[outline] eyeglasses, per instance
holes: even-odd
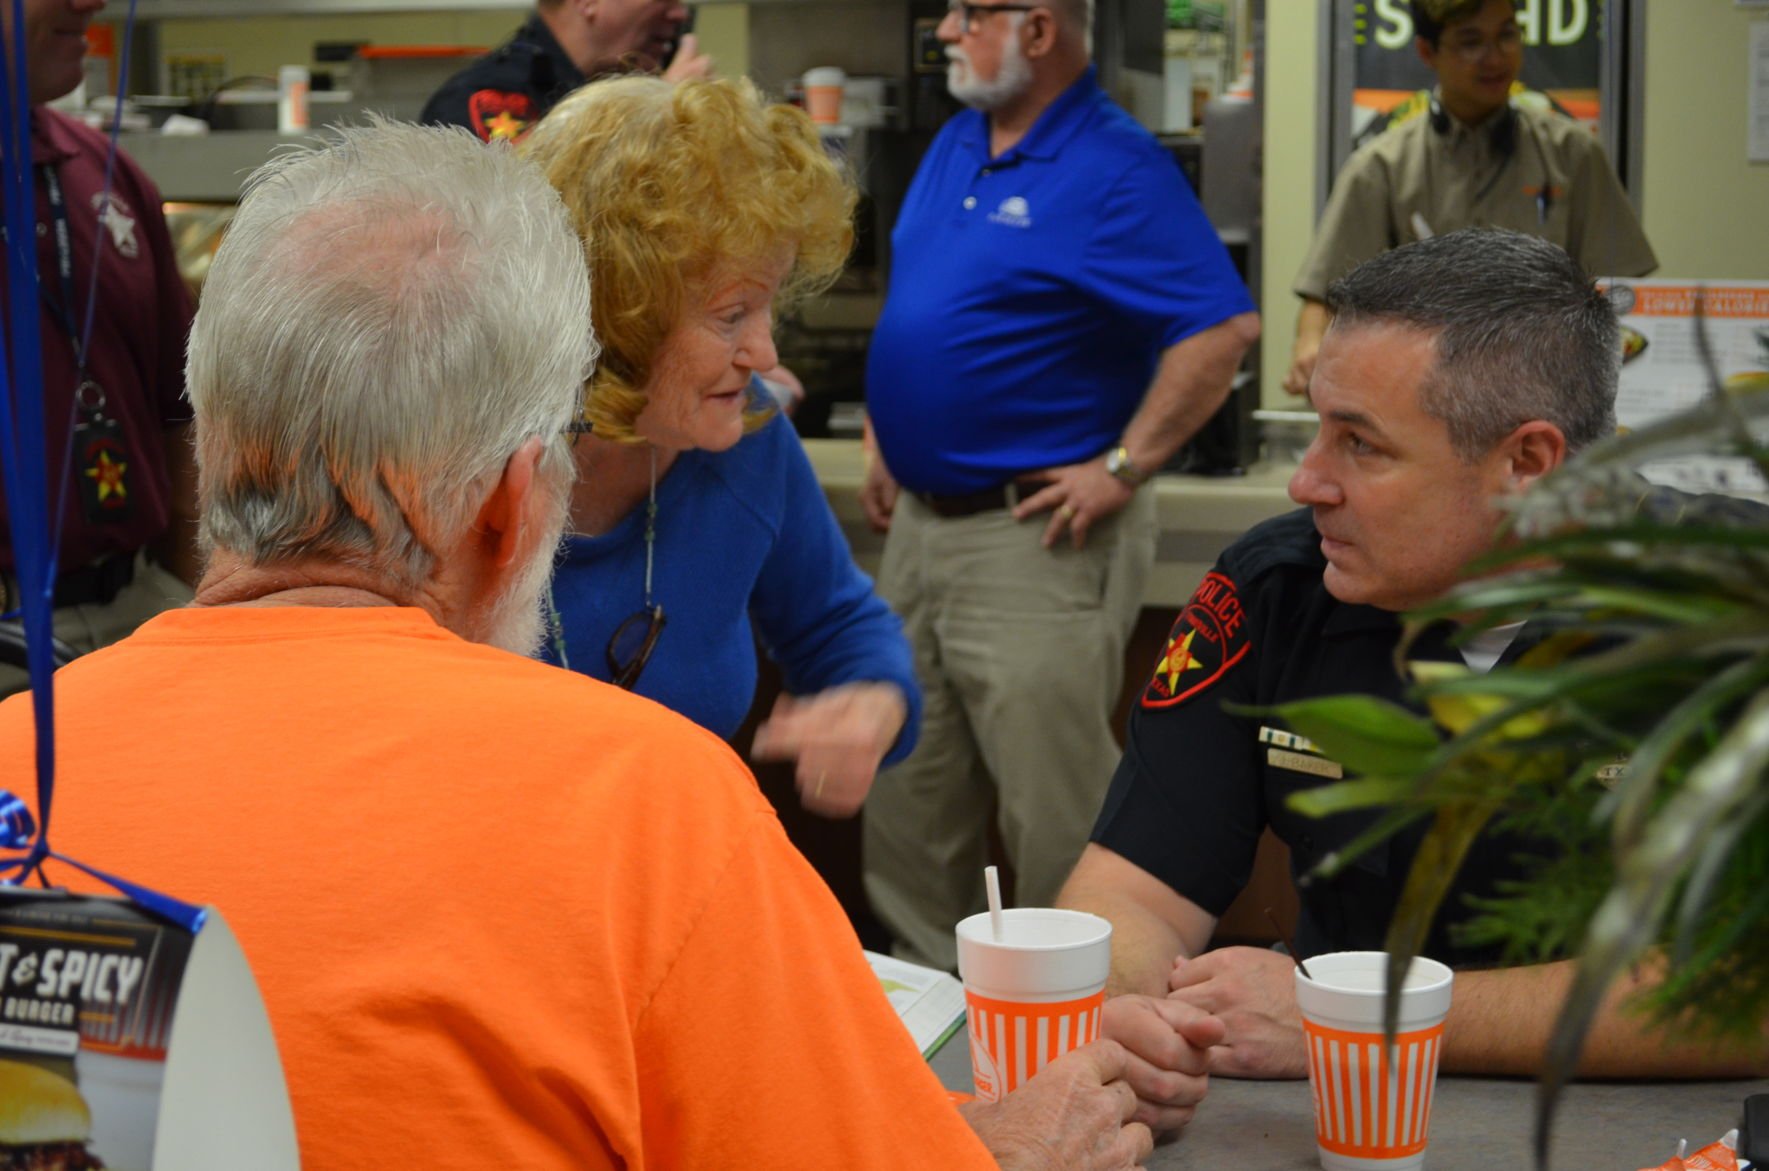
[[[988,4],[967,3],[962,0],[949,0],[947,11],[949,16],[955,15],[960,18],[962,28],[966,34],[974,34],[979,31],[983,18],[992,13],[1005,12],[1029,12],[1043,5],[1016,3]]]
[[[666,622],[666,616],[660,604],[650,604],[631,614],[614,630],[605,649],[605,658],[612,684],[626,690],[632,690],[652,655]]]
[[[1447,37],[1445,47],[1467,63],[1475,64],[1482,60],[1490,49],[1498,52],[1500,56],[1507,56],[1517,51],[1522,43],[1522,32],[1517,26],[1501,29],[1490,41],[1472,30],[1468,30],[1466,35],[1460,37],[1453,35]]]
[[[652,592],[656,528],[656,448],[652,447],[650,453],[650,483],[645,509],[644,539],[645,551],[644,604],[616,627],[605,648],[605,659],[611,684],[626,690],[633,690],[654,651],[667,620],[662,606],[654,601]],[[554,653],[561,667],[571,669],[562,623],[550,582],[545,593],[547,625]],[[590,428],[584,423],[582,431],[587,432]]]

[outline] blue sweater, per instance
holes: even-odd
[[[635,690],[728,739],[738,730],[753,701],[757,677],[756,640],[783,669],[787,692],[804,696],[850,681],[887,681],[902,688],[909,716],[885,763],[895,763],[914,747],[922,704],[902,626],[858,569],[793,428],[778,415],[725,452],[690,451],[680,454],[658,485],[652,594],[668,621]],[[567,538],[552,586],[571,669],[607,680],[605,648],[615,628],[644,604],[644,503],[603,536]],[[559,662],[551,641],[545,657]]]

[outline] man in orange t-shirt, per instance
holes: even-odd
[[[395,1162],[428,1168],[986,1168],[1131,1167],[1149,1148],[1124,1048],[1106,1040],[1059,1061],[999,1105],[954,1109],[894,1016],[832,897],[793,848],[745,768],[721,741],[646,700],[522,657],[540,636],[539,601],[564,522],[572,462],[563,435],[594,353],[583,256],[555,194],[526,163],[453,130],[387,124],[341,132],[326,148],[284,156],[256,176],[213,266],[191,341],[188,380],[198,434],[203,535],[211,555],[195,601],[58,674],[60,784],[53,823],[58,850],[224,911],[254,965],[280,1048],[307,1171]],[[33,734],[26,700],[0,704],[0,776],[27,776]],[[1201,1016],[1193,1072],[1221,1026]]]

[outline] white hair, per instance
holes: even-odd
[[[583,385],[596,357],[583,250],[560,199],[538,171],[506,147],[484,145],[465,130],[378,121],[335,130],[319,146],[284,153],[255,172],[213,263],[189,342],[186,383],[195,414],[204,543],[262,566],[318,558],[346,562],[411,589],[431,575],[436,556],[472,524],[486,474],[497,472],[529,435],[549,439],[543,471],[563,491],[572,465],[560,431],[579,411]]]

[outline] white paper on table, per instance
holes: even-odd
[[[962,984],[949,973],[866,950],[865,955],[889,1000],[924,1057],[931,1057],[965,1020],[966,1004]]]

